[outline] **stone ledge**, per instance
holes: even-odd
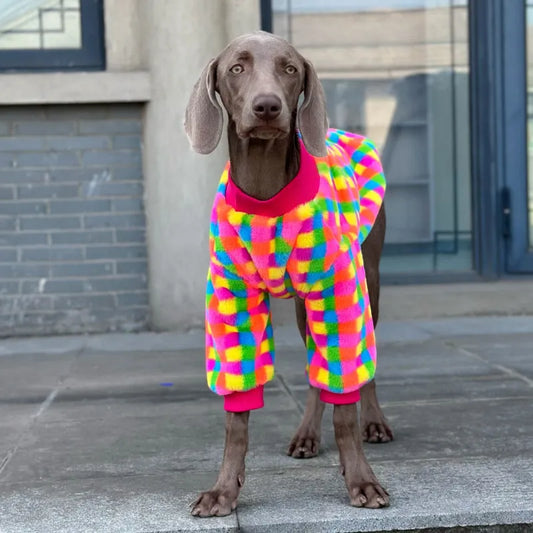
[[[151,91],[150,73],[146,71],[132,71],[130,72],[96,72],[0,74],[0,83],[2,90],[0,94],[0,105],[53,104],[142,102],[150,101]]]

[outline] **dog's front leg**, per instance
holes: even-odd
[[[373,508],[385,507],[389,505],[389,497],[387,492],[379,483],[365,457],[357,419],[357,403],[342,405],[335,405],[333,417],[336,442],[338,446],[341,466],[341,471],[345,478],[345,482],[349,493],[350,501],[353,506]]]
[[[222,516],[228,515],[236,508],[239,492],[245,481],[245,457],[248,447],[248,425],[250,412],[226,412],[226,434],[224,454],[221,469],[217,481],[211,490],[201,493],[197,500],[192,505],[192,514],[199,517]]]

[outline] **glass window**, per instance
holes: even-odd
[[[81,48],[80,0],[0,0],[0,49],[39,49],[62,48]]]
[[[388,182],[386,199],[387,233],[381,271],[388,274],[470,271],[473,267],[472,245],[468,83],[468,8],[466,0],[292,0],[273,0],[273,30],[293,43],[303,55],[314,63],[326,91],[330,123],[334,127],[364,134],[375,142],[381,154]]]
[[[102,0],[0,0],[0,70],[27,70],[103,68],[103,26],[101,18]]]

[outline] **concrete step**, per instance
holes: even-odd
[[[224,518],[200,519],[190,516],[189,504],[216,480],[224,443],[224,415],[220,399],[206,388],[201,337],[153,334],[14,340],[4,342],[0,354],[0,533],[140,533],[202,531],[287,532],[438,532],[523,533],[533,531],[533,331],[531,317],[460,318],[383,323],[379,329],[378,392],[385,413],[394,430],[396,440],[387,444],[364,446],[374,472],[391,494],[390,508],[377,510],[351,508],[338,463],[330,407],[324,415],[321,456],[310,460],[298,460],[285,456],[285,448],[300,420],[308,387],[304,370],[306,357],[293,328],[278,329],[277,378],[266,387],[265,408],[251,415],[247,476],[236,513]]]

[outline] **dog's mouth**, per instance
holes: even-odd
[[[285,137],[289,132],[282,128],[268,125],[260,125],[244,130],[246,131],[241,132],[240,137],[245,138],[254,138],[264,140],[270,140]]]

